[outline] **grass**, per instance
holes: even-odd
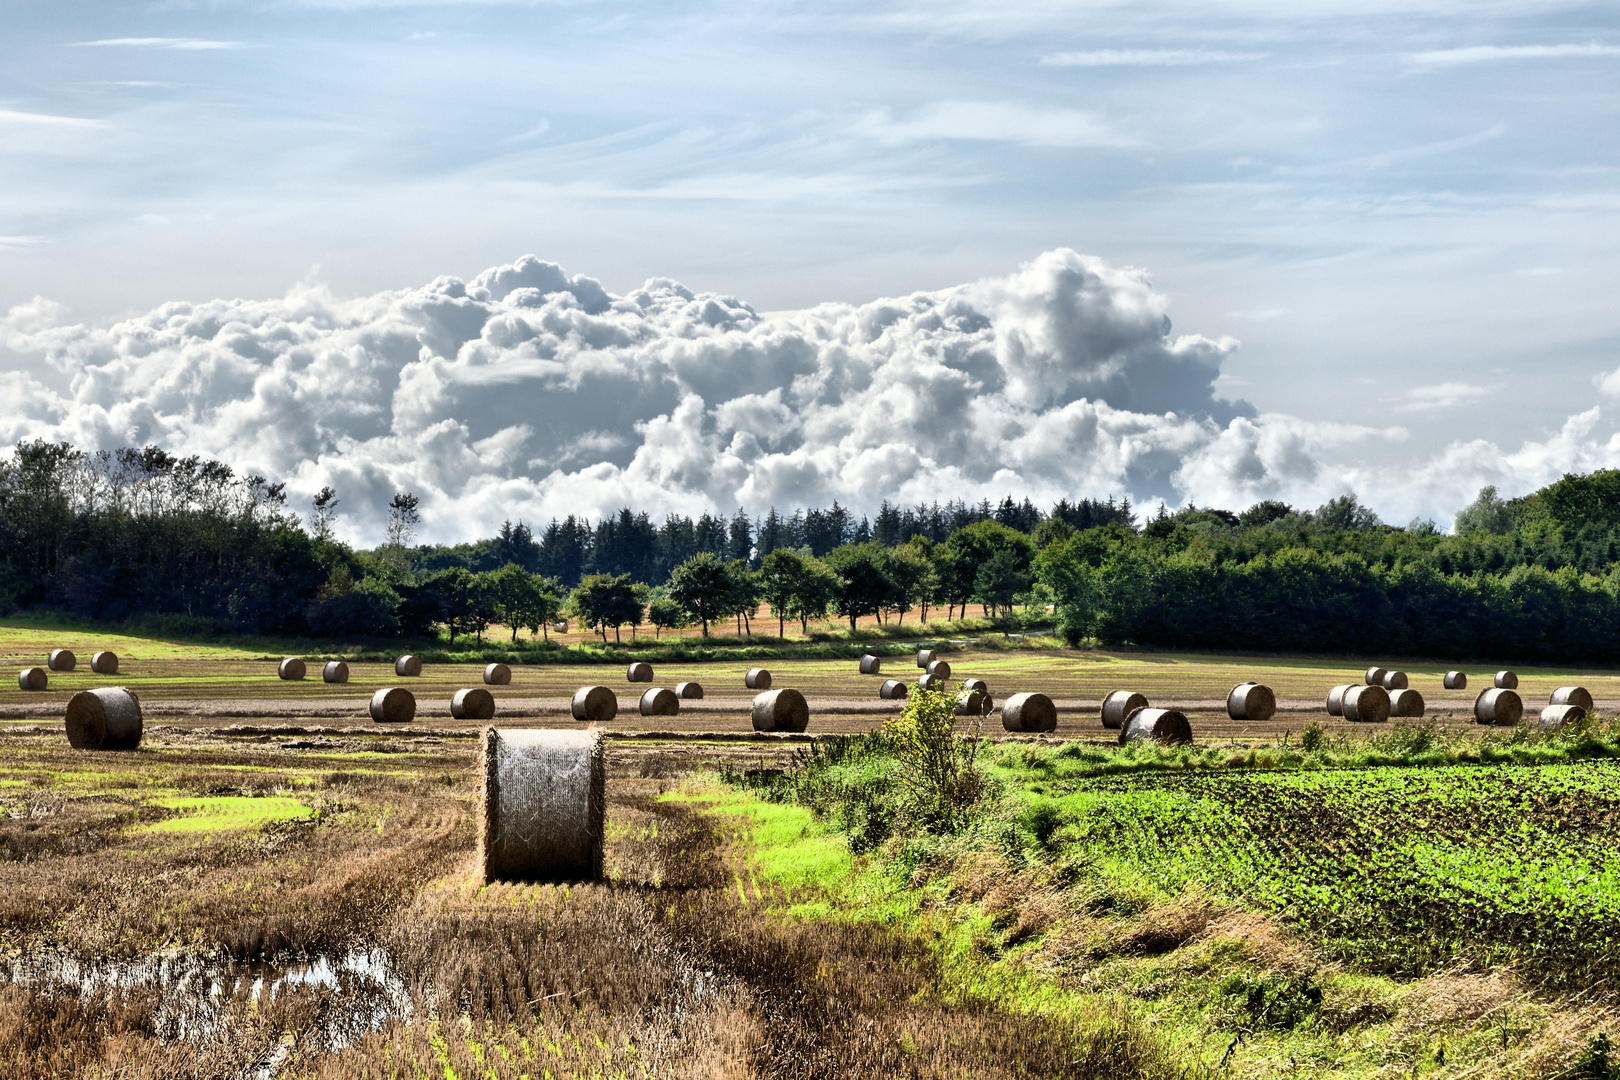
[[[145,826],[145,831],[164,833],[208,833],[257,828],[271,822],[292,820],[309,816],[312,810],[295,798],[280,796],[255,797],[237,796],[215,796],[211,797],[162,797],[150,800],[152,805],[177,812],[177,816]]]

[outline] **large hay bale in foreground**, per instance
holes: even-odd
[[[1348,720],[1360,722],[1383,723],[1389,719],[1391,707],[1390,694],[1380,685],[1351,686],[1343,696],[1343,715]]]
[[[1120,731],[1119,741],[1121,745],[1136,741],[1150,741],[1173,745],[1190,743],[1193,739],[1190,724],[1185,715],[1176,710],[1156,708],[1141,708],[1132,713]]]
[[[91,661],[91,669],[93,673],[101,675],[117,675],[119,666],[119,657],[111,651],[103,650],[93,653]]]
[[[483,882],[596,880],[602,876],[605,801],[604,739],[600,731],[554,730],[504,730],[487,728],[481,741],[483,782],[479,808],[477,865]]]
[[[1454,670],[1447,672],[1443,678],[1443,688],[1449,690],[1466,689],[1468,681],[1466,673]]]
[[[676,696],[683,700],[698,700],[704,697],[703,687],[695,681],[678,682],[675,688]]]
[[[760,691],[769,690],[772,684],[771,673],[765,668],[754,668],[748,670],[745,676],[745,687],[752,690]]]
[[[369,714],[374,721],[382,723],[404,723],[413,721],[416,710],[416,701],[412,692],[401,687],[379,688],[370,699]]]
[[[908,696],[909,688],[908,684],[895,680],[887,680],[880,686],[879,699],[888,700],[905,700]]]
[[[878,656],[867,654],[862,657],[859,663],[859,670],[862,675],[877,675],[881,673],[881,667],[882,661]]]
[[[661,687],[647,689],[641,696],[639,702],[639,711],[642,716],[674,716],[679,714],[680,700],[674,691]]]
[[[1118,690],[1106,695],[1101,708],[1101,720],[1104,727],[1110,729],[1122,729],[1131,714],[1138,710],[1150,706],[1146,696],[1134,691]]]
[[[451,698],[451,710],[453,718],[463,720],[488,720],[493,718],[495,713],[495,699],[489,691],[481,687],[459,689]]]
[[[286,657],[278,665],[278,677],[283,680],[295,681],[304,679],[307,673],[306,663],[299,657]]]
[[[1549,705],[1572,705],[1580,707],[1584,713],[1592,713],[1595,708],[1595,702],[1589,691],[1580,686],[1558,687],[1551,695],[1549,701]]]
[[[512,680],[512,673],[510,667],[503,663],[491,663],[484,668],[483,675],[483,681],[485,685],[509,685]]]
[[[925,670],[930,674],[938,676],[941,680],[947,680],[950,678],[952,669],[949,663],[943,660],[937,660],[930,663]]]
[[[918,668],[925,669],[937,658],[934,650],[925,650],[919,650],[916,656],[916,663]]]
[[[49,652],[47,663],[49,670],[63,673],[75,671],[77,659],[72,651],[65,649],[54,649]]]
[[[802,733],[807,730],[809,718],[807,702],[798,690],[789,687],[760,693],[754,700],[752,711],[753,728],[757,731],[779,731]]]
[[[1230,692],[1227,701],[1228,714],[1232,719],[1262,722],[1270,719],[1276,713],[1276,701],[1274,692],[1268,687],[1253,681],[1237,684]]]
[[[1541,711],[1538,723],[1538,731],[1545,733],[1560,731],[1585,719],[1588,711],[1576,704],[1551,704]]]
[[[1387,673],[1385,669],[1374,666],[1367,669],[1364,676],[1364,685],[1377,685],[1381,686],[1384,678]]]
[[[1390,714],[1395,717],[1410,718],[1419,718],[1425,715],[1426,703],[1420,692],[1409,688],[1400,688],[1390,694]]]
[[[977,690],[963,689],[957,693],[955,700],[955,715],[960,716],[982,716],[988,713],[993,706],[993,702],[986,694]]]
[[[1331,687],[1326,700],[1326,709],[1330,716],[1345,716],[1343,700],[1345,695],[1355,684],[1343,684]]]
[[[347,663],[340,661],[330,661],[324,665],[322,675],[324,682],[334,684],[343,684],[349,681],[349,669]]]
[[[1483,690],[1476,699],[1474,710],[1477,723],[1489,725],[1516,725],[1522,719],[1523,711],[1522,700],[1515,690],[1508,688],[1494,687]]]
[[[407,654],[397,657],[394,665],[396,676],[401,677],[420,677],[422,670],[422,662],[420,658],[413,655]]]
[[[27,691],[42,691],[48,688],[49,677],[45,669],[36,666],[22,669],[19,673],[18,680],[20,689]]]
[[[651,682],[654,676],[652,665],[643,662],[629,664],[626,670],[626,677],[628,682]]]
[[[921,689],[928,690],[941,690],[944,686],[944,680],[938,676],[926,671],[920,674],[915,684]]]
[[[1381,682],[1384,689],[1391,692],[1409,687],[1409,679],[1407,673],[1397,670],[1391,670],[1386,672]]]
[[[615,694],[611,689],[604,686],[587,686],[578,689],[571,700],[571,714],[574,720],[593,724],[611,721],[616,717],[618,702]]]
[[[66,732],[71,747],[83,750],[132,750],[139,746],[143,730],[143,717],[138,697],[127,688],[113,687],[80,691],[69,700],[65,713]]]
[[[1010,696],[1003,705],[1002,714],[1004,730],[1015,732],[1048,732],[1056,729],[1057,715],[1054,703],[1048,696],[1037,692],[1023,692]]]
[[[1518,678],[1515,672],[1508,670],[1503,670],[1496,673],[1493,680],[1493,688],[1516,690],[1518,683]]]

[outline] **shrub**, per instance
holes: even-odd
[[[955,736],[956,702],[954,691],[913,690],[901,715],[885,723],[884,732],[900,765],[898,778],[914,813],[923,824],[951,828],[961,823],[965,811],[977,802],[985,789],[985,778],[975,763],[979,746],[977,721],[972,735],[962,740]]]

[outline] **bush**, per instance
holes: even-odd
[[[900,765],[898,777],[914,815],[924,824],[952,828],[960,824],[965,811],[977,803],[985,788],[985,778],[975,763],[980,743],[976,723],[973,735],[963,740],[955,737],[956,699],[952,691],[913,690],[901,715],[885,723],[884,732]]]

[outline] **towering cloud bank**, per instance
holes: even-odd
[[[1027,494],[1038,501],[1110,493],[1239,507],[1264,496],[1318,501],[1371,478],[1352,467],[1326,464],[1335,448],[1372,433],[1271,415],[1214,396],[1214,382],[1235,341],[1172,333],[1164,299],[1143,275],[1062,249],[1042,255],[1010,276],[862,305],[831,304],[767,319],[736,298],[694,292],[661,278],[623,296],[530,256],[464,281],[443,277],[423,287],[344,301],[317,287],[299,287],[280,300],[173,303],[107,328],[62,324],[62,313],[44,299],[12,310],[0,328],[0,344],[63,370],[72,380],[65,396],[25,373],[0,377],[0,442],[41,437],[92,447],[150,444],[220,458],[310,493],[329,483],[339,491],[351,539],[375,541],[391,493],[409,489],[422,499],[425,536],[449,541],[487,534],[500,520],[605,513],[625,504],[654,512],[843,503],[868,510],[884,498],[905,502]],[[1616,457],[1617,444],[1590,445],[1596,411],[1574,418],[1560,441],[1506,455],[1486,444],[1454,447],[1382,511],[1461,506],[1483,481],[1511,487]]]

